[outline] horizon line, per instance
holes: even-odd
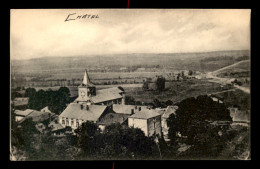
[[[60,56],[43,56],[34,58],[22,59],[11,59],[11,56],[10,59],[11,61],[20,60],[18,61],[25,60],[32,60],[36,59],[51,58],[60,58],[58,57],[62,58],[67,57],[67,58],[72,57],[91,57],[100,56],[104,55],[102,56],[111,55],[124,55],[131,54],[129,55],[134,54],[183,54],[200,53],[205,53],[218,52],[235,51],[251,51],[251,49],[239,49],[235,50],[218,50],[210,51],[190,52],[172,52],[156,53],[143,52],[131,53],[117,53],[101,54],[92,54],[80,55]]]

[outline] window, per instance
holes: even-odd
[[[76,127],[79,127],[79,121],[77,119],[76,123]]]
[[[65,120],[62,120],[62,124],[65,125]]]
[[[74,126],[74,121],[75,120],[71,119],[71,126]]]
[[[66,126],[69,126],[69,121],[67,117],[66,122]]]

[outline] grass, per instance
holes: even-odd
[[[190,79],[189,80],[176,82],[166,82],[166,86],[165,90],[161,92],[153,90],[154,91],[144,91],[141,87],[133,88],[125,88],[126,94],[135,98],[136,101],[139,101],[148,103],[152,102],[156,98],[161,101],[165,101],[170,100],[174,102],[175,103],[180,101],[186,98],[192,97],[196,97],[199,95],[209,94],[209,93],[221,91],[222,90],[219,84],[206,81],[207,80]]]

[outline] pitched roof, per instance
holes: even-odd
[[[76,119],[78,119],[86,121],[97,121],[99,117],[100,117],[107,107],[108,106],[98,105],[88,105],[90,109],[86,110],[86,104],[70,103],[67,107],[59,116],[62,117]],[[83,109],[81,109],[81,105],[83,105]]]
[[[112,88],[107,88],[98,90],[97,92],[104,93],[115,93],[120,94],[124,92],[123,90],[119,89],[119,87],[110,87]]]
[[[121,94],[109,92],[105,93],[101,93],[100,91],[97,91],[97,94],[94,96],[90,97],[91,101],[94,103],[98,103],[106,101],[118,99],[124,97],[120,95]]]
[[[50,112],[51,114],[51,112],[48,107],[47,105],[46,108],[45,106],[42,110],[41,108],[41,112]]]
[[[13,102],[15,106],[18,106],[27,105],[29,100],[29,97],[19,97],[15,98]]]
[[[160,116],[160,114],[155,111],[157,110],[153,109],[149,109],[145,108],[147,109],[141,109],[141,111],[137,110],[137,112],[136,110],[134,114],[129,117],[133,118],[146,119],[154,118],[152,117]]]
[[[165,108],[156,108],[155,111],[161,115],[163,115],[165,111]]]
[[[15,110],[14,114],[15,112],[15,115],[21,116],[25,116],[24,117],[28,115],[34,111],[35,110],[29,109],[27,109],[23,111],[21,110]]]
[[[162,118],[168,118],[170,114],[175,114],[175,112],[178,108],[178,106],[168,106],[165,111],[163,115],[162,114]]]
[[[60,124],[59,123],[55,123],[53,120],[52,122],[50,122],[48,126],[51,127],[51,131],[55,131],[58,130],[66,128],[64,127]]]
[[[49,113],[51,116],[52,117],[56,115],[54,113],[44,112],[39,111],[35,110],[33,110],[33,111],[20,121],[20,123],[24,122],[26,119],[31,118],[32,118],[33,123],[34,122],[38,122],[36,123],[41,122],[42,122],[49,119]]]
[[[78,97],[75,101],[87,101],[89,100],[94,103],[98,103],[107,101],[112,100],[118,99],[123,97],[123,96],[116,92],[114,91],[116,90],[106,90],[102,89],[104,90],[98,90],[96,91],[96,95],[94,96],[86,97],[82,99],[80,98],[82,97]],[[121,91],[120,88],[119,90]]]
[[[121,124],[125,121],[126,121],[129,116],[130,115],[124,114],[109,113],[107,114],[103,117],[101,119],[98,123],[100,124],[109,125],[113,123],[117,123],[117,122]]]
[[[134,108],[137,107],[134,105],[127,105],[117,104],[113,104],[113,111],[118,114],[126,114],[130,115],[131,113],[131,109],[134,109],[134,111],[138,111],[139,110]],[[147,107],[145,106],[137,106],[138,107],[136,108],[141,107],[141,109],[143,109]]]

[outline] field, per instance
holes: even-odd
[[[134,97],[136,101],[139,101],[147,103],[152,103],[155,98],[161,101],[165,101],[170,100],[174,102],[175,103],[189,97],[195,97],[199,95],[203,95],[221,91],[223,90],[219,84],[206,81],[207,80],[190,79],[189,80],[176,82],[166,82],[166,88],[165,90],[161,92],[157,91],[145,91],[140,87],[131,88],[125,87],[126,95],[128,95]]]
[[[218,77],[222,77],[227,78],[225,77],[232,78],[237,78],[250,77],[250,61],[248,60],[244,60],[246,61],[242,61],[232,65],[226,67],[222,69],[220,69],[214,72]]]

